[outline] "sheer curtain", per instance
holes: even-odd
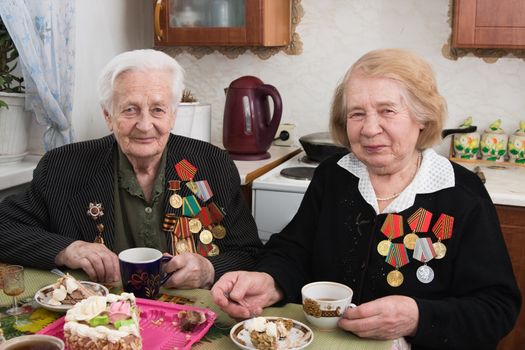
[[[65,144],[71,143],[74,137],[71,122],[71,114],[73,106],[74,82],[74,70],[75,48],[74,44],[75,10],[75,1],[67,0],[0,0],[0,14],[19,52],[19,60],[26,87],[26,108],[33,111],[38,123],[46,126],[43,142],[46,151]]]

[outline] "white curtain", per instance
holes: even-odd
[[[75,12],[75,1],[69,0],[0,0],[0,15],[19,52],[19,63],[21,67],[26,89],[26,109],[33,111],[38,123],[47,126],[43,141],[46,151],[65,144],[71,143],[74,137],[71,125],[71,114],[73,105],[74,83],[74,70],[75,48],[74,44]]]

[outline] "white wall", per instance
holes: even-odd
[[[339,79],[355,60],[369,50],[387,47],[404,47],[414,50],[427,59],[434,66],[441,92],[448,100],[450,116],[446,127],[456,127],[467,115],[473,115],[476,124],[481,128],[487,127],[490,121],[500,117],[504,119],[503,128],[509,132],[515,130],[525,108],[524,88],[525,80],[525,62],[521,59],[510,57],[502,58],[492,65],[472,55],[455,61],[444,58],[441,51],[450,34],[450,26],[448,22],[449,0],[422,1],[418,0],[301,0],[305,14],[297,29],[303,41],[303,54],[292,56],[280,53],[264,61],[249,52],[232,60],[217,52],[198,59],[186,53],[176,56],[187,72],[187,85],[202,102],[212,103],[212,141],[220,141],[222,137],[222,118],[225,99],[223,89],[233,80],[242,75],[255,75],[278,89],[282,95],[284,110],[283,121],[297,124],[297,136],[327,129],[329,108],[332,92]],[[114,55],[125,50],[152,46],[152,27],[151,2],[147,0],[77,0],[77,75],[73,124],[79,139],[98,137],[107,133],[96,99],[94,83],[96,76],[104,64]],[[444,154],[448,154],[449,138],[437,149]]]

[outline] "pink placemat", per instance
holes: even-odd
[[[185,349],[190,349],[192,345],[200,340],[208,331],[214,322],[216,315],[214,312],[208,309],[196,307],[137,298],[137,302],[140,312],[140,330],[143,346],[143,350],[170,350],[174,348]],[[198,326],[191,332],[185,332],[180,329],[177,313],[183,310],[194,310],[203,312],[206,317],[206,321]],[[57,320],[37,333],[55,336],[64,339],[63,328],[65,321],[65,316]]]

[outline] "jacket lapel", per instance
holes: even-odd
[[[92,172],[85,174],[80,174],[80,176],[88,178],[86,185],[81,191],[74,195],[69,203],[69,208],[70,214],[82,236],[82,239],[88,242],[93,242],[98,234],[97,224],[101,222],[104,226],[103,236],[106,246],[111,249],[114,243],[114,189],[113,166],[113,151],[116,143],[113,137],[109,136],[101,140],[102,146],[100,152],[101,156],[98,163],[93,164]],[[90,203],[98,204],[102,204],[104,215],[95,220],[87,214]]]

